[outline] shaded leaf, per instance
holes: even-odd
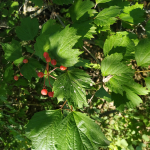
[[[78,56],[83,52],[81,52],[77,49],[72,49],[72,48],[80,37],[76,35],[76,30],[73,28],[69,28],[69,26],[67,26],[59,33],[57,33],[51,37],[50,35],[49,39],[50,43],[50,48],[48,52],[49,52],[51,57],[56,60],[57,60],[58,65],[62,65],[66,67],[68,67],[72,66],[78,62],[79,57]]]
[[[21,26],[17,27],[16,28],[16,33],[18,37],[22,40],[26,40],[25,41],[29,40],[33,40],[36,35],[37,35],[39,28],[39,24],[37,19],[35,18],[32,19],[29,17],[25,18],[24,17],[21,21]]]
[[[30,58],[32,59],[28,59],[29,62],[25,64],[24,63],[20,70],[22,75],[26,78],[26,79],[31,80],[32,77],[38,77],[36,71],[36,69],[40,68],[41,70],[41,65],[37,60]]]
[[[100,98],[104,98],[105,99],[106,98],[106,100],[110,102],[111,101],[111,96],[109,95],[108,92],[106,92],[106,90],[102,87],[95,93],[95,96],[100,97]],[[106,98],[107,97],[107,98]]]
[[[13,61],[21,57],[22,55],[22,50],[21,46],[19,42],[13,39],[12,40],[11,44],[5,43],[1,43],[3,49],[5,53],[4,57],[5,57],[6,60]]]
[[[55,145],[56,144],[55,137],[55,133],[57,125],[61,122],[62,118],[61,110],[60,109],[58,110],[54,110],[42,111],[34,114],[34,115],[27,125],[26,134],[27,137],[31,140],[32,140],[33,149],[38,150],[44,149],[47,150],[53,149],[57,149]]]
[[[78,20],[79,20],[80,16],[81,17],[93,7],[94,7],[94,3],[92,1],[88,0],[83,1],[79,0],[76,0],[74,4],[70,7],[70,12],[71,18],[73,21],[74,22]]]

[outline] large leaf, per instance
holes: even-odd
[[[75,1],[73,0],[53,0],[53,3],[60,5],[67,4],[65,5],[70,4],[71,4]]]
[[[114,99],[115,104],[117,107],[123,104],[125,104],[129,107],[133,108],[139,105],[142,101],[140,97],[137,95],[144,95],[148,94],[149,91],[146,88],[139,84],[135,82],[134,81],[132,77],[134,75],[130,74],[123,74],[119,75],[116,75],[112,77],[109,81],[107,85],[111,91],[113,91],[112,95],[111,96],[113,101]]]
[[[84,114],[79,112],[72,112],[61,122],[58,128],[56,136],[57,137],[58,145],[57,145],[59,150],[71,149],[74,150],[98,150],[99,147],[103,146],[107,146],[109,145],[109,141],[106,139],[104,135],[100,129],[99,125],[97,125],[94,121]]]
[[[115,6],[111,6],[111,7],[103,9],[96,17],[94,21],[95,24],[102,26],[110,25],[114,23],[116,23],[114,22],[118,19],[114,18],[119,14],[120,10],[119,7]]]
[[[150,44],[149,39],[144,39],[140,41],[136,47],[135,56],[135,60],[136,58],[137,64],[138,66],[147,67],[150,65],[150,49],[149,51]]]
[[[104,76],[106,76],[110,74],[112,75],[124,73],[130,72],[130,70],[126,65],[121,62],[120,62],[123,58],[122,54],[118,53],[114,53],[116,54],[112,54],[109,56],[105,57],[101,64],[101,69],[103,77]]]
[[[66,117],[62,120],[62,117],[61,110],[49,110],[47,111],[42,111],[35,114],[29,122],[27,126],[26,135],[32,142],[33,148],[33,149],[38,150],[52,150],[50,149],[65,150],[69,149],[76,150],[94,150],[92,149],[97,150],[101,146],[108,146],[109,142],[104,135],[100,129],[99,125],[98,125],[91,119],[84,114],[82,113],[76,112],[72,112]]]
[[[20,70],[22,75],[26,78],[26,79],[31,80],[32,77],[37,77],[36,69],[40,68],[41,70],[41,64],[36,60],[31,58],[31,59],[28,60],[29,62],[25,64],[24,63]]]
[[[69,104],[69,105],[73,105],[73,107],[77,107],[82,108],[84,104],[85,105],[87,106],[86,97],[85,88],[90,88],[90,84],[94,84],[87,73],[79,69],[75,69],[73,70],[69,70],[65,73],[58,77],[56,81],[55,81],[53,86],[54,96],[58,98],[59,101],[63,100],[63,98],[66,98]]]
[[[22,50],[21,46],[19,42],[13,39],[12,40],[11,44],[5,43],[1,43],[3,49],[5,53],[4,57],[5,57],[6,60],[13,61],[21,57],[22,55]]]
[[[79,18],[83,16],[83,15],[89,11],[90,11],[91,8],[94,7],[94,3],[92,1],[88,0],[83,1],[79,0],[76,0],[74,4],[70,7],[70,14],[73,21],[74,22],[78,20],[79,20]]]
[[[35,18],[32,19],[29,17],[25,18],[24,17],[21,21],[21,26],[17,27],[16,28],[16,33],[18,37],[22,40],[33,40],[36,35],[37,35],[39,28],[39,24],[37,19]]]
[[[55,135],[57,125],[61,122],[62,118],[61,110],[50,110],[48,111],[43,111],[36,113],[35,114],[32,118],[27,125],[26,134],[27,137],[32,141],[33,149],[38,150],[45,150],[56,149],[55,144],[56,146]]]
[[[67,26],[59,33],[57,33],[49,38],[50,43],[50,47],[49,51],[50,55],[52,58],[57,60],[58,65],[62,65],[68,67],[72,66],[78,62],[79,57],[78,56],[83,52],[79,52],[79,50],[77,49],[72,49],[72,48],[80,37],[76,35],[76,30],[73,28],[69,28],[69,26]]]
[[[148,78],[145,78],[146,86],[149,90],[150,92],[150,77],[146,77]]]

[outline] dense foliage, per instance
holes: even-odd
[[[150,104],[149,100],[150,84],[149,70],[150,66],[150,23],[149,18],[150,14],[148,1],[114,0],[20,0],[0,0],[0,7],[1,18],[0,25],[0,84],[0,148],[5,150],[12,149],[18,150],[31,148],[37,150],[96,150],[100,149],[121,150],[146,150],[150,149],[150,120]],[[91,72],[96,72],[96,79],[94,73]]]

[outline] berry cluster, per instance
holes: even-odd
[[[58,68],[59,67],[55,67],[55,66],[57,63],[58,62],[54,59],[50,60],[52,59],[50,58],[48,53],[46,52],[44,52],[43,55],[47,63],[46,67],[47,73],[47,74],[42,73],[44,72],[38,72],[38,77],[40,78],[44,77],[45,74],[46,76],[45,78],[46,79],[47,76],[48,77],[49,84],[51,87],[52,88],[51,84],[50,83],[49,76],[55,79],[57,79],[49,74],[54,71],[54,70]],[[45,87],[45,80],[44,81],[44,85],[42,90],[41,91],[42,96],[43,95],[47,95],[47,93],[49,97],[53,97],[54,93],[52,90],[52,92],[48,92],[46,88]],[[51,71],[49,73],[49,62],[51,62],[51,63],[55,68]],[[67,69],[67,67],[61,66],[60,65],[60,69],[63,71]]]
[[[42,91],[41,89],[41,94],[44,95],[48,95],[49,97],[53,97],[54,93],[52,90],[52,92],[48,92],[45,86],[45,81],[47,76],[48,78],[49,84],[51,87],[52,88],[51,84],[50,83],[49,76],[55,79],[57,79],[51,75],[49,74],[52,72],[56,69],[58,68],[63,71],[67,69],[68,68],[63,66],[57,67],[54,66],[58,63],[57,62],[55,59],[50,60],[52,59],[50,58],[48,53],[46,52],[44,52],[43,55],[47,63],[46,66],[47,74],[42,73],[44,72],[38,72],[37,74],[39,78],[43,78],[44,76],[45,75],[44,85]],[[49,72],[49,65],[50,61],[51,63],[54,67],[54,69]],[[16,81],[20,78],[19,77],[15,75],[14,77],[14,81],[15,79]],[[24,63],[28,63],[28,59],[24,59],[23,62]],[[20,72],[20,76],[24,76],[21,74]]]

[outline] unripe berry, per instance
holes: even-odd
[[[28,61],[29,60],[25,59],[24,58],[23,63],[28,63]]]
[[[48,92],[48,96],[51,97],[53,97],[54,93],[55,92]]]
[[[41,92],[42,95],[47,95],[48,91],[46,89],[42,89]]]
[[[53,59],[52,61],[51,59],[51,64],[54,65],[58,64],[57,63],[55,59]]]
[[[44,58],[49,57],[49,54],[46,52],[43,53]]]
[[[63,71],[67,69],[68,68],[64,66],[60,66],[60,69]]]
[[[18,81],[17,80],[20,78],[18,76],[14,76],[14,80]]]
[[[48,56],[47,58],[46,56],[46,62],[50,62],[51,60],[52,59]]]
[[[43,72],[38,72],[38,77],[41,78],[45,75],[44,74]]]

